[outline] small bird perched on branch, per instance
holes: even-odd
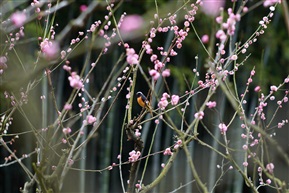
[[[150,113],[153,117],[152,108],[149,101],[147,99],[142,92],[138,92],[136,93],[137,99],[137,101],[140,106],[148,110],[149,110]]]

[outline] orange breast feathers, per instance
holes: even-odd
[[[137,101],[140,106],[144,108],[151,109],[149,102],[145,96],[140,92],[137,92],[136,96],[137,94]]]
[[[142,92],[137,92],[136,97],[137,95],[137,101],[138,103],[141,107],[146,109],[149,110],[150,113],[153,117],[153,112],[149,102],[145,96],[144,96]]]

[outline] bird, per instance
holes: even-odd
[[[149,101],[147,99],[142,92],[138,92],[136,93],[138,105],[139,104],[141,107],[146,109],[149,110],[150,114],[153,115],[152,110],[152,108]]]

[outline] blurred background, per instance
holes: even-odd
[[[61,111],[73,91],[68,80],[69,74],[62,68],[65,62],[60,59],[48,60],[39,56],[40,37],[44,37],[45,33],[55,33],[55,38],[61,50],[68,48],[72,40],[79,36],[79,32],[86,32],[96,20],[104,21],[108,13],[106,1],[51,1],[56,12],[46,14],[47,2],[40,7],[44,17],[39,20],[30,1],[0,1],[1,22],[0,57],[8,53],[7,62],[2,61],[0,68],[5,70],[0,77],[0,109],[1,117],[10,113],[13,120],[6,134],[2,132],[5,125],[2,124],[1,137],[18,157],[33,152],[39,145],[36,133],[54,123],[58,117],[48,81],[44,76],[45,69],[50,69],[55,100]],[[118,95],[112,95],[113,100],[109,100],[105,103],[101,117],[106,117],[74,164],[65,179],[62,192],[122,192],[119,168],[115,167],[111,170],[97,171],[119,162],[118,157],[122,145],[122,161],[127,161],[130,152],[134,147],[134,143],[128,140],[122,129],[124,123],[127,100],[127,83]],[[247,80],[253,67],[256,72],[246,97],[245,112],[248,117],[255,112],[260,94],[254,91],[255,86],[260,86],[262,94],[269,94],[270,86],[282,83],[289,73],[289,33],[287,24],[289,19],[285,12],[289,7],[285,4],[277,6],[272,20],[263,34],[247,49],[247,55],[241,55],[238,60],[243,61],[244,57],[249,56],[237,72],[236,84],[240,95],[245,91]],[[208,41],[204,41],[202,45],[192,28],[177,55],[166,64],[172,75],[166,79],[167,85],[161,80],[157,93],[161,96],[168,86],[172,92],[181,96],[190,89],[191,84],[197,85],[198,80],[203,80],[207,71],[208,55],[203,46],[203,44],[213,56],[217,51],[215,35],[220,26],[214,21],[220,13],[220,7],[224,7],[223,14],[227,14],[227,8],[234,6],[235,11],[243,2],[238,0],[234,5],[231,1],[210,0],[195,14],[194,26],[199,37],[207,35]],[[93,44],[87,41],[75,46],[68,58],[72,70],[80,73],[89,69],[85,65],[97,61],[86,88],[90,96],[95,97],[104,89],[110,90],[112,85],[117,85],[119,81],[108,77],[112,71],[119,76],[125,67],[124,48],[118,45],[119,39],[114,39],[106,52],[98,59],[105,41],[97,36]],[[115,1],[114,17],[117,21],[125,11],[127,15],[139,15],[142,19],[143,25],[141,29],[123,35],[123,41],[128,43],[138,53],[149,30],[157,9],[160,18],[176,11],[178,26],[183,25],[185,11],[178,8],[188,6],[195,1],[167,0],[142,0],[138,1]],[[223,175],[222,171],[226,171],[231,164],[209,149],[195,141],[191,141],[189,148],[200,177],[211,191],[220,175],[223,176],[212,192],[250,192],[241,175],[235,170],[229,170]],[[229,123],[235,112],[221,90],[217,90],[213,98],[217,103],[216,110],[206,109],[204,118],[199,126],[199,139],[224,153],[226,151],[216,140],[222,141],[218,126],[220,122]],[[200,192],[192,175],[185,154],[181,151],[166,177],[152,192]],[[275,94],[276,99],[269,102],[265,110],[266,120],[260,121],[267,133],[271,134],[281,147],[289,154],[288,137],[289,139],[288,124],[281,128],[275,127],[280,121],[288,119],[289,111],[285,102],[275,115],[277,107],[276,101],[283,98],[289,84],[285,85],[280,91]],[[237,42],[245,42],[258,28],[260,20],[270,12],[269,8],[264,6],[262,1],[247,1],[248,12],[242,16],[241,21],[236,26],[236,32],[232,39],[231,45]],[[28,180],[27,175],[20,165],[16,162],[10,165],[5,165],[5,159],[11,154],[1,145],[0,150],[0,192],[19,192],[19,188]],[[264,141],[266,156],[264,162],[274,162],[274,175],[288,186],[289,178],[289,167],[273,145]],[[236,161],[242,168],[244,140],[240,137],[243,132],[240,119],[236,116],[227,134]],[[165,124],[161,122],[158,127],[151,152],[158,152],[174,144],[176,133]],[[2,22],[10,18],[13,12],[26,9],[27,17],[24,30],[25,34],[10,50],[11,38],[20,30],[9,23]],[[146,185],[154,180],[162,169],[161,164],[166,162],[169,157],[162,154],[156,154],[149,159],[143,183]],[[191,98],[185,119],[191,123],[194,119],[194,115],[206,97],[207,91],[203,91]],[[155,125],[153,121],[143,124],[142,137],[144,144],[142,155],[146,155],[152,142],[152,136],[155,130]],[[174,37],[173,32],[157,34],[151,46],[168,48]],[[82,97],[78,97],[72,105],[70,127],[74,133],[79,129],[83,120],[75,116],[79,111],[78,103]],[[142,74],[138,73],[135,90],[148,93],[150,88]],[[153,66],[149,55],[144,54],[140,63],[145,74],[149,77],[148,72]],[[258,184],[257,166],[251,161],[248,166],[248,175]],[[37,163],[37,154],[35,153],[21,162],[33,173],[32,163]],[[125,185],[128,179],[130,164],[122,165],[123,180]],[[176,110],[169,113],[176,125],[180,125],[182,120]],[[58,163],[60,156],[52,155],[47,164],[49,169]],[[132,116],[138,116],[142,110],[134,99]],[[24,103],[21,107],[13,108],[11,96]],[[269,187],[261,187],[258,191],[266,193],[279,191]],[[144,159],[140,164],[138,175],[140,179],[145,163]],[[56,148],[58,153],[66,145],[58,144]],[[251,150],[260,153],[261,145]],[[196,76],[192,69],[199,71],[200,76]],[[53,23],[53,32],[48,30]],[[94,128],[88,126],[87,133]],[[157,109],[157,103],[153,102],[153,106]],[[265,128],[273,118],[269,128]],[[92,171],[77,170],[83,168]],[[109,79],[109,86],[104,86]],[[108,115],[103,114],[109,109]],[[54,7],[58,2],[60,7]],[[40,97],[45,96],[45,101]]]

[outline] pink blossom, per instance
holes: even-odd
[[[164,92],[162,95],[162,99],[166,99],[171,97],[170,96],[168,93]]]
[[[221,24],[223,20],[224,19],[220,16],[216,17],[216,22],[219,24]]]
[[[266,182],[266,184],[271,184],[271,180],[269,179],[267,179]]]
[[[83,86],[82,80],[80,79],[79,75],[76,74],[76,72],[72,72],[71,74],[72,75],[68,77],[69,82],[70,80],[70,85],[72,88],[81,89]]]
[[[23,26],[27,18],[26,19],[26,14],[22,12],[16,11],[18,12],[16,12],[12,14],[10,20],[11,18],[12,23],[17,27],[19,27]]]
[[[166,65],[164,63],[158,60],[155,60],[154,63],[155,64],[154,67],[155,70],[158,70],[164,67]]]
[[[141,152],[139,151],[135,152],[137,151],[134,150],[129,153],[130,157],[129,158],[129,162],[136,162],[140,156],[141,154]]]
[[[163,154],[166,155],[172,155],[174,153],[172,153],[170,148],[166,148]]]
[[[88,115],[86,119],[87,119],[87,123],[89,124],[93,124],[96,120],[96,117],[92,116],[93,115]]]
[[[177,145],[176,143],[174,146],[174,149],[178,149],[179,147],[178,143]]]
[[[278,89],[277,86],[273,85],[271,87],[270,85],[270,90],[274,92],[275,90],[275,93]]]
[[[229,8],[228,11],[229,18],[228,16],[226,23],[222,23],[222,27],[225,31],[226,29],[226,33],[223,30],[219,30],[216,34],[216,37],[220,39],[222,41],[226,39],[226,34],[228,35],[231,36],[234,34],[236,28],[236,24],[238,20],[239,22],[241,18],[241,16],[238,12],[238,14],[234,14],[232,8]],[[217,22],[220,23],[221,21],[221,17]]]
[[[128,64],[132,65],[137,64],[138,64],[138,60],[139,58],[138,54],[136,54],[134,49],[132,48],[127,48],[126,51],[127,59],[126,59]]]
[[[40,47],[42,52],[46,58],[52,60],[50,59],[55,59],[59,53],[60,49],[58,42],[54,41],[50,41],[50,40],[46,38],[47,39],[45,39],[40,43]]]
[[[71,133],[71,128],[67,127],[68,128],[63,128],[63,130],[62,130],[64,134],[68,134]]]
[[[159,124],[159,119],[155,119],[155,124]]]
[[[256,86],[254,90],[255,92],[259,92],[261,89],[261,87],[260,86]]]
[[[274,169],[274,164],[273,163],[268,163],[266,166],[266,170],[267,168],[268,172],[272,174]]]
[[[177,105],[179,101],[180,97],[177,95],[172,95],[171,102],[172,105]]]
[[[220,123],[218,127],[219,127],[221,134],[226,134],[227,128],[227,127],[224,123]]]
[[[81,7],[79,8],[81,12],[82,12],[86,11],[87,7],[88,6],[83,4],[79,6]]]
[[[62,143],[65,144],[67,143],[67,140],[63,138],[62,139]]]
[[[170,69],[166,69],[162,72],[162,76],[165,77],[169,77],[170,75]]]
[[[159,102],[158,105],[161,110],[164,110],[169,103],[167,99],[170,98],[170,95],[165,92],[165,93],[162,94],[162,97]]]
[[[244,9],[242,10],[244,13],[248,12],[249,8],[248,10],[248,6],[247,8],[246,6],[242,8]]]
[[[202,120],[204,116],[204,112],[202,111],[195,113],[194,117],[197,119],[201,120],[201,118]]]
[[[246,167],[248,166],[248,162],[243,162],[243,166]]]
[[[263,2],[263,6],[266,7],[273,5],[276,3],[277,3],[281,4],[281,0],[266,0]]]
[[[235,55],[232,55],[230,59],[234,61],[238,59],[238,56],[234,54]]]
[[[72,109],[72,105],[67,103],[64,105],[64,109],[67,110],[71,110]]]
[[[216,38],[220,39],[222,41],[226,40],[227,37],[224,31],[222,30],[218,30],[216,33]]]
[[[144,21],[142,17],[138,15],[127,15],[129,16],[125,16],[120,26],[120,31],[123,33],[128,33],[134,31],[143,27],[144,23]]]
[[[137,129],[135,130],[135,134],[138,138],[139,137],[141,136],[141,132],[139,132],[139,129]]]
[[[209,41],[209,36],[206,34],[202,36],[201,39],[204,44],[208,43]]]
[[[168,99],[161,99],[158,104],[158,107],[162,110],[164,110],[167,106],[169,103],[167,100]]]
[[[150,76],[152,76],[153,80],[156,80],[154,81],[158,80],[159,76],[160,78],[160,73],[157,71],[153,69],[149,71]]]
[[[61,59],[64,59],[66,55],[66,53],[63,49],[60,54],[61,54]]]
[[[67,65],[65,65],[64,64],[63,69],[69,72],[71,71],[71,67]]]
[[[153,54],[150,58],[151,62],[153,62],[157,59],[157,55],[155,54]]]
[[[211,16],[217,16],[219,14],[221,6],[222,7],[224,7],[225,3],[225,0],[214,0],[216,1],[208,0],[203,0],[202,3],[201,7],[203,12],[208,15]]]
[[[214,101],[208,101],[206,104],[206,105],[208,108],[212,108],[216,107],[216,102]]]
[[[141,190],[141,186],[138,182],[135,186],[138,190]]]

